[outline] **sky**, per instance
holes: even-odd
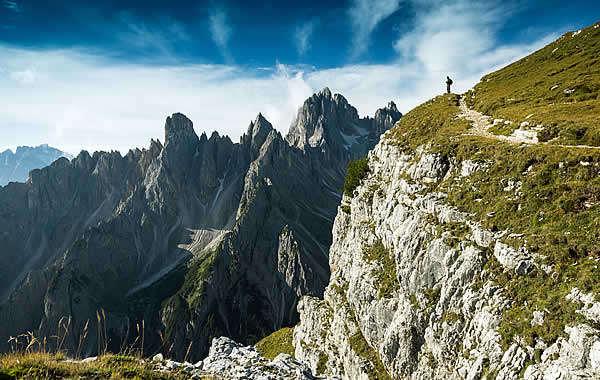
[[[379,0],[259,1],[105,0],[101,1],[27,0],[0,0],[0,149],[47,143],[75,155],[81,150],[116,150],[126,153],[128,149],[148,147],[151,138],[163,139],[165,117],[179,111],[189,116],[197,133],[217,131],[237,142],[259,111],[284,135],[305,99],[325,87],[345,96],[362,116],[372,115],[392,99],[403,113],[444,91],[446,74],[454,80],[453,92],[464,92],[476,84],[481,77],[537,50],[568,31],[577,30],[598,21],[600,1],[433,0]]]

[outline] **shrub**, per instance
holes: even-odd
[[[344,183],[344,193],[349,196],[352,196],[353,192],[360,183],[361,180],[367,175],[369,171],[368,163],[368,159],[369,158],[365,157],[360,159],[349,162],[347,168],[347,172]]]

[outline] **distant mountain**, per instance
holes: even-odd
[[[347,165],[350,159],[364,156],[379,140],[379,136],[402,116],[393,103],[379,110],[373,118],[361,118],[344,97],[325,89],[305,101],[286,139],[259,113],[238,144],[218,134],[196,136],[191,121],[179,112],[166,119],[164,144],[152,140],[149,149],[131,151],[123,157],[117,152],[81,153],[71,161],[61,158],[45,169],[32,171],[28,183],[13,183],[0,189],[0,328],[0,350],[6,350],[8,338],[24,331],[35,331],[39,337],[55,335],[60,318],[70,317],[70,333],[63,346],[76,352],[80,334],[89,319],[91,326],[80,352],[95,354],[99,341],[117,352],[123,340],[136,341],[139,326],[145,326],[145,351],[160,349],[162,338],[172,357],[197,360],[207,355],[211,337],[226,335],[249,344],[282,327],[298,323],[297,301],[304,295],[321,296],[329,278],[328,250],[332,239],[331,229],[339,202]],[[96,310],[104,309],[107,330],[98,336]]]
[[[38,169],[47,166],[60,157],[72,158],[71,155],[55,148],[51,147],[46,144],[43,144],[36,147],[23,146],[19,146],[14,154],[10,149],[0,153],[0,186],[4,186],[10,182],[25,182],[28,178],[29,172],[34,169]]]

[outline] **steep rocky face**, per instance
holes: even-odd
[[[0,186],[4,186],[10,182],[26,182],[29,172],[34,169],[38,169],[47,166],[60,157],[73,158],[70,154],[61,151],[44,144],[36,147],[18,146],[14,154],[10,149],[0,153]]]
[[[600,334],[594,326],[599,321],[597,311],[600,307],[592,295],[584,295],[575,287],[563,302],[578,304],[587,322],[573,321],[561,332],[564,336],[547,343],[541,337],[531,343],[518,337],[506,344],[501,333],[504,312],[516,302],[489,272],[504,271],[522,277],[535,270],[549,270],[523,246],[518,250],[504,243],[508,231],[494,232],[483,227],[468,214],[448,204],[446,193],[426,191],[433,184],[455,176],[468,183],[470,176],[486,171],[489,164],[450,160],[421,147],[416,154],[404,154],[401,147],[384,140],[369,155],[369,174],[351,197],[346,197],[342,202],[351,208],[349,213],[339,209],[333,229],[333,242],[330,252],[331,280],[322,299],[304,297],[298,306],[302,321],[294,330],[295,356],[301,361],[309,363],[314,373],[335,375],[350,379],[398,378],[439,379],[516,378],[524,375],[526,379],[567,378],[594,378],[600,376]],[[548,311],[539,309],[529,317],[533,327],[547,323]]]
[[[391,128],[396,121],[403,116],[397,109],[394,103],[390,102],[386,107],[376,111],[375,119],[367,118],[361,119],[356,109],[348,103],[344,97],[338,94],[333,95],[328,87],[306,100],[298,113],[296,120],[292,124],[287,139],[290,144],[308,152],[313,151],[318,151],[325,154],[325,158],[333,160],[337,159],[347,160],[348,156],[352,158],[362,157],[368,152],[365,147],[374,146],[382,133]]]
[[[105,344],[117,351],[123,342],[134,341],[138,334],[137,325],[144,326],[146,349],[168,350],[172,343],[171,355],[183,357],[193,341],[188,357],[195,360],[205,355],[212,336],[227,335],[244,342],[252,342],[274,330],[297,321],[296,303],[303,294],[321,295],[329,277],[327,252],[331,239],[331,227],[340,198],[344,169],[350,154],[341,152],[326,164],[316,165],[320,151],[309,152],[291,145],[260,114],[237,145],[217,134],[196,136],[191,121],[181,114],[174,114],[165,122],[165,145],[153,140],[150,149],[131,151],[123,158],[117,152],[89,155],[85,151],[72,161],[59,160],[49,167],[32,172],[29,182],[0,188],[0,243],[9,249],[2,251],[2,259],[12,264],[3,268],[2,285],[3,302],[0,306],[0,339],[30,330],[35,330],[39,336],[56,335],[61,318],[71,318],[64,347],[90,355]],[[348,128],[342,123],[332,124],[321,117],[320,126],[336,134],[336,128]],[[367,152],[371,140],[362,140],[353,148]],[[88,321],[92,327],[80,347],[79,339]],[[100,309],[100,324],[107,329],[97,329],[97,313]],[[155,332],[160,330],[164,339],[163,344]],[[338,94],[339,104],[348,104]],[[375,129],[386,128],[372,123]]]
[[[185,283],[200,283],[195,287],[185,285],[166,302],[161,314],[169,339],[173,339],[183,355],[190,342],[209,342],[211,337],[223,335],[247,343],[254,343],[261,337],[281,327],[295,324],[298,320],[296,309],[298,299],[305,294],[321,296],[329,278],[328,249],[331,242],[331,228],[335,212],[333,205],[339,204],[345,166],[353,153],[349,150],[334,156],[327,147],[334,146],[326,138],[317,150],[300,143],[301,147],[288,144],[294,139],[288,135],[287,142],[260,114],[240,140],[254,160],[250,164],[244,179],[244,187],[234,225],[214,251],[205,252],[185,279]],[[340,125],[349,128],[339,121],[334,124],[324,117],[318,117],[319,108],[310,116],[301,109],[299,120],[306,116],[304,126],[311,131],[320,128],[336,133]],[[333,99],[326,90],[306,101],[305,108],[316,98]],[[364,151],[371,143],[366,139],[354,146],[355,152]],[[348,107],[344,98],[336,95],[341,108],[330,112],[342,113]],[[203,304],[216,305],[211,308],[194,308],[200,299]],[[201,356],[206,353],[200,348],[192,349],[192,354]]]

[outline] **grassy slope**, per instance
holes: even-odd
[[[488,250],[487,276],[503,286],[508,297],[516,301],[506,312],[500,329],[505,349],[518,334],[530,344],[539,337],[549,344],[565,334],[564,326],[586,320],[574,311],[580,307],[564,299],[574,286],[586,292],[600,293],[600,270],[595,260],[600,258],[600,152],[594,149],[566,148],[551,145],[519,146],[475,136],[459,136],[468,130],[464,120],[455,118],[459,113],[456,95],[444,95],[427,102],[405,115],[392,131],[387,142],[410,152],[423,143],[430,143],[430,150],[461,160],[487,161],[491,165],[467,178],[455,176],[439,184],[430,185],[427,191],[441,190],[449,194],[448,202],[472,214],[490,230],[525,234],[522,238],[504,240],[513,247],[526,246],[530,251],[547,258],[537,261],[551,266],[557,274],[552,277],[538,269],[526,276],[517,276],[503,269]],[[537,115],[544,124],[558,126],[560,143],[577,144],[591,144],[595,133],[600,130],[598,91],[600,79],[597,69],[590,66],[599,56],[590,53],[591,47],[600,51],[600,28],[591,27],[574,37],[569,33],[556,42],[524,59],[484,78],[475,88],[475,97],[471,100],[479,110],[516,120],[530,114]],[[590,99],[588,90],[571,94],[577,102],[554,108],[538,101],[540,94],[535,91],[547,88],[543,96],[551,96],[549,89],[555,82],[567,87],[594,89],[594,97]],[[585,43],[587,52],[564,57],[560,62],[548,57],[551,52],[572,49]],[[536,310],[548,310],[543,326],[531,327],[532,312]],[[569,131],[574,124],[587,130],[579,139],[573,139]],[[510,181],[521,183],[520,189],[504,191]],[[506,98],[520,99],[517,104],[507,104]],[[564,93],[552,99],[557,102],[568,97]],[[525,66],[535,66],[535,72],[528,73]],[[539,73],[557,73],[543,79]],[[520,86],[506,84],[508,80]]]
[[[153,365],[147,361],[142,361],[138,358],[130,356],[109,354],[101,357],[96,361],[88,363],[67,363],[63,361],[67,358],[60,354],[54,354],[36,352],[27,354],[20,353],[0,355],[0,379],[65,379],[69,378],[86,379],[105,379],[109,378],[170,380],[185,379],[190,377],[181,371],[161,372],[155,371]]]
[[[286,327],[274,332],[256,343],[255,347],[266,359],[272,360],[281,353],[290,354],[288,355],[294,356],[293,335],[293,327],[291,328]]]
[[[516,128],[522,121],[527,121],[534,125],[542,124],[545,128],[539,135],[544,141],[556,138],[555,142],[560,144],[600,146],[600,22],[579,32],[571,32],[564,34],[561,38],[527,57],[491,74],[484,76],[481,81],[468,96],[468,104],[483,113],[515,122],[511,127]]]

